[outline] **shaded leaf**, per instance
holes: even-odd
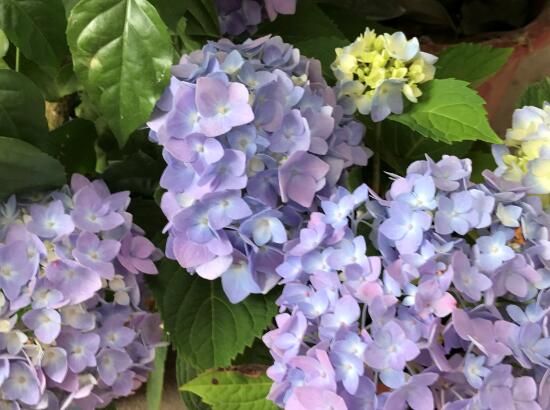
[[[546,77],[540,81],[530,85],[524,93],[521,98],[517,107],[530,106],[542,107],[545,102],[550,102],[550,77]]]
[[[156,161],[148,155],[140,151],[127,157],[121,161],[114,161],[105,171],[102,176],[105,181],[113,191],[129,190],[134,194],[148,197],[152,197],[164,168],[163,164]]]
[[[11,70],[0,70],[0,135],[24,140],[50,153],[52,152],[52,146],[49,140],[47,123],[45,118],[44,101],[40,91],[35,84],[23,75]]]
[[[15,193],[24,192],[30,192],[50,188],[58,187],[66,183],[66,178],[63,166],[56,160],[27,142],[14,138],[0,137],[0,199]]]
[[[130,134],[147,120],[156,102],[169,80],[169,71],[172,61],[172,47],[168,30],[153,6],[145,0],[88,0],[79,2],[72,10],[69,19],[67,34],[72,54],[75,71],[90,97],[116,136],[121,146],[125,144]]]
[[[293,15],[279,15],[275,21],[264,26],[262,33],[267,34],[275,33],[283,38],[287,42],[294,43],[309,39],[315,39],[319,37],[332,37],[345,39],[346,37],[328,15],[311,0],[299,0],[297,3],[296,13]]]
[[[469,82],[476,86],[482,83],[501,69],[501,68],[508,60],[513,50],[512,48],[496,48],[484,44],[463,43],[449,48],[441,53],[436,64],[436,78],[453,78]]]
[[[94,146],[97,136],[96,130],[93,123],[83,119],[77,118],[67,122],[60,127],[51,132],[52,141],[56,148],[56,156],[64,166],[66,170],[69,174],[76,173],[87,174],[89,175],[95,173],[96,157]]]
[[[4,30],[11,42],[17,47],[26,58],[40,65],[52,75],[61,64],[68,53],[65,34],[66,24],[65,10],[62,0],[1,0],[0,5],[0,28]]]
[[[182,390],[192,392],[200,396],[204,402],[212,405],[214,410],[276,410],[278,407],[266,398],[272,383],[272,382],[265,374],[265,368],[249,366],[240,366],[227,370],[212,370],[205,372],[181,387]]]
[[[423,94],[418,103],[411,105],[402,115],[390,115],[389,119],[403,124],[424,136],[435,140],[449,143],[466,140],[480,140],[492,143],[501,143],[500,139],[491,128],[487,119],[487,114],[483,106],[485,101],[472,89],[468,87],[468,83],[453,79],[435,80],[429,82],[422,87]]]

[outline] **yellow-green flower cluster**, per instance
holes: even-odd
[[[391,34],[377,35],[373,30],[367,29],[364,34],[360,35],[353,43],[343,48],[336,49],[336,58],[331,67],[338,81],[339,97],[349,114],[356,110],[363,114],[371,114],[373,121],[380,121],[391,113],[400,114],[403,110],[402,94],[410,101],[414,103],[422,94],[419,85],[434,78],[436,57],[430,54],[421,52],[418,39],[414,38],[408,40],[402,32]]]
[[[520,109],[516,109],[513,115],[512,128],[508,129],[503,145],[497,145],[493,147],[493,153],[498,165],[497,174],[510,181],[521,183],[532,194],[550,194],[550,104],[546,102],[542,108],[527,106]]]

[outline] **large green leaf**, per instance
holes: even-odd
[[[23,75],[12,70],[0,70],[0,134],[7,137],[18,138],[33,144],[46,151],[52,152],[52,147],[48,138],[48,130],[45,116],[44,101],[40,91],[35,84]]]
[[[146,387],[146,395],[148,410],[160,410],[162,402],[162,395],[164,387],[164,382],[165,364],[168,348],[167,346],[160,346],[155,349],[154,369],[149,376]]]
[[[477,86],[500,70],[502,66],[506,63],[513,50],[512,48],[495,48],[488,45],[467,43],[463,43],[449,48],[442,52],[436,65],[436,78],[453,78],[470,82],[473,86]]]
[[[542,107],[545,102],[550,102],[550,77],[546,77],[540,81],[529,86],[522,96],[518,104],[519,107],[527,106],[531,106]]]
[[[261,335],[276,314],[275,296],[271,294],[267,295],[251,295],[242,302],[237,304],[230,303],[223,291],[219,280],[211,281],[186,273],[183,269],[179,269],[177,274],[174,274],[164,294],[163,312],[166,329],[170,332],[172,340],[181,355],[192,365],[200,369],[205,369],[229,365],[233,359],[247,347],[252,345],[255,338]]]
[[[265,369],[261,367],[249,366],[239,366],[228,370],[212,370],[205,372],[181,387],[182,390],[192,392],[200,396],[204,402],[212,405],[214,410],[274,410],[278,408],[270,401],[266,397],[273,382],[265,375]]]
[[[48,188],[59,187],[65,183],[66,179],[63,167],[58,161],[26,142],[15,138],[0,137],[0,198],[16,193],[23,192],[28,192]]]
[[[156,101],[169,81],[169,69],[172,62],[172,48],[168,31],[154,7],[145,0],[82,0],[71,10],[67,34],[73,57],[75,71],[89,95],[117,137],[121,146],[125,144],[131,132],[141,125],[148,119]]]
[[[12,43],[19,48],[24,56],[38,64],[53,74],[68,53],[65,34],[66,24],[65,10],[62,0],[1,0],[0,5],[0,28],[4,30]]]
[[[489,125],[484,107],[484,101],[473,89],[469,88],[467,82],[451,79],[430,81],[422,88],[423,94],[418,103],[410,105],[404,113],[399,115],[391,115],[389,119],[403,124],[415,131],[431,139],[449,143],[466,140],[480,140],[492,143],[502,142]]]

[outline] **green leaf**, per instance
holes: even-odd
[[[193,366],[202,369],[226,366],[261,334],[271,322],[276,312],[275,297],[273,293],[266,295],[251,295],[239,304],[231,304],[224,293],[219,280],[211,281],[187,273],[181,268],[172,278],[163,299],[163,309],[165,325],[179,353]]]
[[[72,9],[69,19],[67,34],[73,57],[74,69],[81,82],[116,136],[121,146],[125,144],[130,134],[148,119],[153,108],[169,80],[169,71],[172,61],[172,47],[168,30],[153,6],[145,0],[82,0]]]
[[[311,0],[299,0],[297,3],[296,13],[293,15],[279,15],[276,20],[272,23],[267,24],[263,27],[262,34],[278,33],[286,42],[295,43],[309,39],[316,39],[320,37],[332,37],[345,39],[346,37],[328,15]]]
[[[517,107],[530,106],[542,107],[545,102],[550,102],[550,77],[546,77],[540,81],[529,86],[522,96]]]
[[[326,78],[333,78],[334,76],[330,66],[336,57],[335,49],[346,45],[350,42],[344,38],[330,37],[321,37],[319,38],[306,40],[295,43],[295,47],[299,49],[301,54],[307,57],[317,58],[321,62],[323,74]]]
[[[26,58],[40,65],[46,70],[52,73],[60,66],[68,52],[65,35],[66,25],[65,9],[62,0],[1,0],[0,5],[0,28],[4,30],[11,42],[17,47]]]
[[[501,67],[507,62],[514,48],[496,48],[483,44],[462,43],[444,50],[439,56],[439,59],[436,64],[436,77],[441,79],[448,78],[453,78],[470,82],[474,87],[482,83],[501,69]]]
[[[185,384],[199,375],[199,371],[190,365],[178,354],[176,361],[176,377],[178,386]],[[193,393],[186,391],[180,390],[180,395],[183,402],[184,402],[188,409],[199,410],[207,410],[212,408],[208,405],[201,401],[200,397]]]
[[[0,135],[24,140],[42,149],[51,153],[52,149],[51,143],[48,138],[48,130],[45,116],[44,101],[40,91],[35,84],[23,75],[11,70],[0,70]]]
[[[146,395],[148,410],[161,410],[162,394],[164,387],[164,382],[165,364],[168,348],[167,346],[160,346],[155,349],[154,369],[149,376],[146,387]]]
[[[188,5],[189,1],[160,0],[150,0],[151,4],[155,7],[161,17],[168,27],[174,32],[180,18],[182,18],[187,10]]]
[[[467,82],[451,79],[435,80],[426,83],[422,89],[423,93],[418,103],[411,104],[403,114],[390,116],[389,119],[403,124],[415,131],[431,139],[449,143],[466,140],[480,140],[492,143],[501,143],[500,139],[491,128],[487,119],[487,114],[483,106],[485,102],[473,89],[469,88]]]
[[[64,123],[62,126],[51,132],[51,138],[56,147],[56,156],[64,166],[66,170],[69,174],[75,173],[88,174],[94,174],[96,162],[96,155],[94,146],[97,136],[96,130],[93,123],[83,119],[77,118]]]
[[[59,187],[65,183],[66,179],[63,167],[58,161],[25,141],[13,138],[0,137],[0,198],[2,198],[15,193],[39,190],[48,188]]]
[[[205,372],[181,387],[182,390],[192,392],[200,396],[204,402],[212,405],[214,410],[276,410],[277,406],[266,398],[266,397],[273,382],[265,375],[264,368],[253,366],[242,366],[223,371],[213,370]]]

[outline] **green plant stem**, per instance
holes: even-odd
[[[18,72],[19,72],[20,66],[20,49],[18,48],[16,48],[15,61],[15,71]]]
[[[107,156],[103,149],[102,149],[96,141],[95,145],[96,159],[97,157],[96,164],[96,171],[97,173],[101,173],[106,169],[108,164],[107,161]]]
[[[375,123],[375,150],[373,158],[374,164],[372,189],[377,193],[380,193],[381,171],[381,122]]]

